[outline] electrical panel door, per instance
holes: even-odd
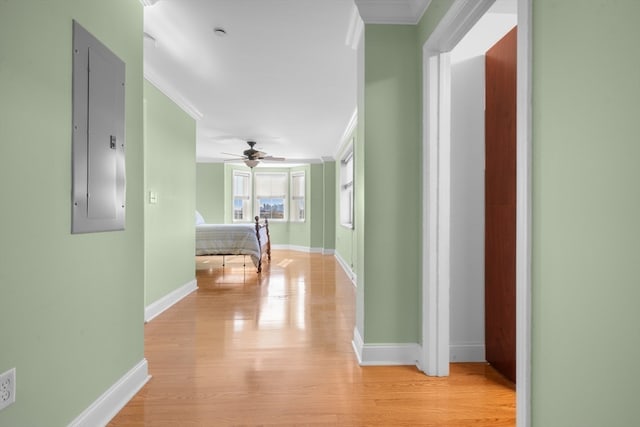
[[[72,233],[124,230],[125,220],[125,64],[111,51],[76,22],[73,25],[73,169],[72,212]]]

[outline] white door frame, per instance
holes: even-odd
[[[420,366],[427,375],[444,376],[449,374],[449,307],[450,211],[450,117],[451,93],[449,52],[496,0],[456,0],[423,46],[423,261],[422,284],[423,292],[422,351]],[[530,427],[531,345],[531,119],[531,0],[518,0],[517,79],[517,163],[516,276],[516,370],[517,427]]]

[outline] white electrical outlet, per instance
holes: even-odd
[[[16,370],[17,369],[13,368],[1,374],[0,375],[0,410],[2,410],[15,402],[16,386]]]

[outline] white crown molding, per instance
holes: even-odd
[[[341,142],[344,144],[346,142],[351,138],[352,134],[355,129],[357,125],[358,115],[358,111],[357,107],[356,107],[343,133]]]
[[[146,64],[144,64],[144,78],[170,99],[179,107],[184,111],[192,118],[197,121],[201,120],[203,118],[203,114],[181,95],[175,90],[168,85],[162,83],[162,79]]]
[[[345,44],[354,50],[357,50],[359,44],[361,39],[364,32],[364,23],[360,16],[359,12],[358,7],[354,4],[346,37]]]
[[[339,155],[344,149],[348,144],[357,125],[358,115],[358,111],[357,107],[356,107],[347,125],[335,150],[333,158],[337,158],[341,157]]]
[[[417,24],[428,7],[432,0],[354,0],[358,8],[363,21],[368,24]]]

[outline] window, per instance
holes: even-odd
[[[299,172],[293,172],[291,175],[291,204],[290,221],[295,222],[305,222],[305,174],[304,170]]]
[[[251,217],[251,202],[250,173],[241,171],[233,170],[233,221],[250,221]]]
[[[264,218],[272,220],[281,220],[283,221],[287,219],[286,211],[287,205],[287,200],[288,174],[284,172],[280,173],[254,173],[255,183],[255,194],[256,212],[259,212],[260,218]]]
[[[353,151],[353,139],[349,147],[340,161],[340,220],[342,225],[353,229],[353,216],[354,194],[354,174]]]

